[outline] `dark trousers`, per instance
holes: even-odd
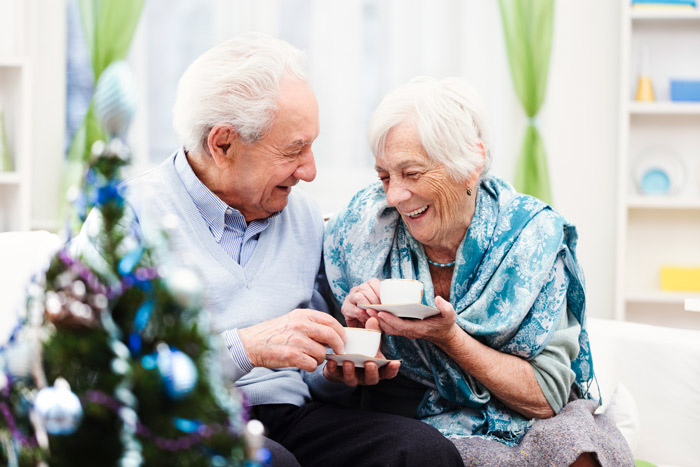
[[[272,452],[272,466],[277,467],[301,466],[306,467],[363,467],[367,466],[398,467],[464,467],[461,457],[454,445],[434,428],[420,421],[405,417],[337,406],[314,401],[299,407],[287,404],[258,405],[252,408],[251,417],[259,420],[266,426],[266,436],[274,442],[266,445]]]

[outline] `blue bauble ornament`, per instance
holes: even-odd
[[[111,63],[101,74],[96,86],[94,96],[94,109],[99,120],[110,135],[114,137],[122,136],[126,133],[130,122],[136,110],[138,98],[134,77],[127,62],[122,60]]]
[[[79,425],[83,415],[82,407],[79,399],[71,390],[67,381],[62,378],[57,378],[53,387],[45,387],[39,391],[34,402],[34,408],[48,433],[54,435],[66,435],[71,434],[76,430]]]
[[[175,348],[164,344],[158,344],[157,351],[156,364],[163,380],[166,394],[173,399],[180,399],[188,395],[195,388],[198,378],[198,374],[195,364],[189,356]]]

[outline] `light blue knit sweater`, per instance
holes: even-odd
[[[288,206],[273,219],[267,229],[261,233],[255,251],[245,267],[238,265],[217,243],[184,186],[174,166],[175,154],[157,167],[124,183],[128,188],[126,198],[135,211],[138,223],[144,232],[158,227],[172,214],[178,219],[178,227],[169,235],[173,252],[189,267],[198,272],[204,283],[205,304],[213,331],[218,334],[256,324],[269,319],[281,316],[296,308],[313,308],[327,311],[325,303],[314,287],[322,255],[323,221],[319,206],[300,191],[295,190],[290,194]],[[254,368],[246,374],[249,368],[242,368],[227,354],[222,360],[224,373],[243,391],[250,405],[288,403],[300,406],[313,395],[320,399],[332,399],[347,392],[346,385],[329,382],[323,378],[320,367],[313,374],[294,368],[276,369]]]

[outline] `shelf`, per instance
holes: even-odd
[[[700,21],[700,11],[696,9],[693,11],[684,10],[686,11],[662,10],[639,10],[631,9],[630,14],[631,19],[635,21]]]
[[[657,290],[654,291],[647,291],[627,292],[625,296],[625,301],[628,303],[639,303],[654,304],[673,305],[684,306],[686,300],[700,300],[700,293],[696,292],[668,292]]]
[[[668,195],[670,196],[631,196],[627,198],[627,205],[628,209],[657,209],[694,210],[700,210],[700,198],[694,198],[675,196]]]
[[[0,57],[0,68],[4,67],[5,68],[20,68],[26,65],[26,58],[4,57]]]
[[[672,102],[668,101],[650,102],[639,102],[633,101],[629,103],[629,110],[630,114],[635,115],[700,115],[700,102]]]
[[[21,178],[19,173],[15,172],[0,172],[0,185],[19,185],[21,182]]]

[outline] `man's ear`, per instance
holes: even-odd
[[[216,125],[210,130],[207,141],[208,149],[216,165],[220,168],[230,165],[233,161],[233,151],[237,137],[236,131],[229,125]]]

